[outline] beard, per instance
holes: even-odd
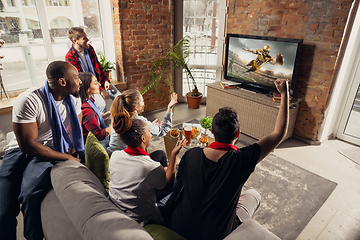
[[[80,95],[79,91],[75,92],[70,94],[77,98],[81,96]]]
[[[83,47],[85,49],[89,49],[90,45],[89,47],[88,43],[84,43],[84,45],[83,43],[81,47]]]

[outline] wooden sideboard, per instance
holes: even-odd
[[[241,132],[256,139],[260,139],[272,132],[274,128],[280,105],[281,103],[273,102],[271,97],[269,97],[264,94],[253,92],[239,88],[225,89],[220,85],[220,82],[217,82],[207,85],[206,116],[210,116],[213,117],[221,107],[230,107],[235,109],[238,113],[240,121],[240,126]],[[301,99],[296,99],[294,97],[290,103],[290,108],[289,125],[287,133],[283,140],[284,141],[292,136],[299,106]]]

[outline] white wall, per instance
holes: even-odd
[[[360,8],[358,8],[352,28],[347,47],[345,51],[344,57],[336,80],[330,102],[328,107],[325,113],[325,119],[320,137],[320,141],[322,142],[328,139],[329,136],[334,135],[335,137],[338,126],[339,126],[340,118],[343,112],[345,101],[348,96],[349,89],[351,86],[352,77],[355,75],[356,65],[359,60],[360,42]]]

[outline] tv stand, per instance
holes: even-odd
[[[238,113],[240,121],[240,126],[241,132],[256,139],[260,139],[269,134],[274,130],[276,120],[280,106],[280,103],[273,102],[271,97],[264,94],[252,92],[241,88],[235,88],[225,89],[220,85],[220,81],[207,85],[207,88],[206,116],[210,116],[213,117],[221,107],[233,107]],[[287,134],[282,141],[283,141],[291,137],[293,132],[299,106],[301,99],[293,98],[290,104],[289,115],[289,125]]]
[[[243,83],[237,86],[240,88],[254,93],[268,94],[269,92],[268,90],[262,89],[258,87],[250,85],[250,84]]]

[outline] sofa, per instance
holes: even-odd
[[[104,239],[108,240],[123,239],[140,240],[153,239],[154,233],[146,231],[143,227],[133,220],[128,217],[109,200],[107,192],[102,184],[94,174],[85,166],[75,161],[70,160],[59,163],[52,168],[51,177],[53,188],[46,196],[41,205],[41,216],[44,235],[47,240],[100,240]],[[259,239],[265,240],[280,239],[251,218],[243,223],[228,236],[224,239],[228,240]],[[170,235],[157,237],[154,239],[170,239],[174,240],[174,233],[169,229]]]

